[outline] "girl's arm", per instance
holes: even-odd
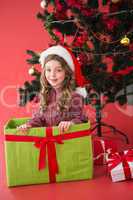
[[[26,124],[31,127],[40,127],[45,126],[45,119],[44,115],[40,113],[40,111],[39,111],[37,112],[33,115],[33,116]]]
[[[36,127],[41,127],[45,125],[44,117],[38,112],[34,114],[33,117],[24,124],[21,125],[17,127],[17,130],[24,131],[28,130],[29,128]]]

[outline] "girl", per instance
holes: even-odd
[[[75,67],[72,55],[65,47],[58,45],[49,48],[42,53],[40,57],[40,62],[43,68],[40,79],[42,88],[40,94],[40,107],[38,111],[27,123],[22,125],[18,127],[18,130],[24,131],[31,127],[58,126],[61,133],[62,132],[68,131],[68,130],[72,124],[86,122],[87,120],[83,112],[83,97],[76,92],[75,83],[74,73]]]

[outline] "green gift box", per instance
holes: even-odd
[[[68,132],[63,134],[59,134],[59,130],[57,126],[53,127],[41,127],[33,128],[29,129],[27,134],[22,134],[17,131],[16,127],[26,122],[29,118],[22,118],[16,119],[14,118],[7,122],[4,129],[5,139],[5,152],[6,166],[7,182],[8,186],[27,185],[31,184],[35,184],[55,182],[61,182],[78,180],[91,179],[93,174],[92,144],[91,139],[90,130],[89,132],[90,124],[86,123],[72,125]]]

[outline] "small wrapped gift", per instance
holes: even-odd
[[[33,128],[29,129],[27,134],[20,134],[16,129],[16,127],[24,123],[29,119],[13,119],[8,122],[5,127],[5,150],[6,166],[7,182],[8,186],[24,185],[33,184],[46,183],[59,182],[79,180],[88,179],[92,179],[93,169],[92,146],[90,133],[89,129],[91,124],[85,123],[73,125],[68,132],[63,134],[59,134],[58,127],[45,127]]]
[[[121,181],[131,179],[133,178],[133,149],[129,149],[131,150],[126,150],[122,152],[117,153],[119,152],[109,154],[107,158],[107,163],[109,172],[111,176],[113,182]]]
[[[97,137],[94,137],[92,141],[93,141],[93,156],[94,164],[97,165],[102,165],[107,164],[106,159],[106,155],[111,152],[115,152],[117,151],[117,147],[116,142],[110,139]]]

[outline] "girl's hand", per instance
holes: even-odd
[[[22,125],[17,127],[18,132],[19,131],[22,131],[24,134],[30,127],[31,129],[31,125],[29,125],[25,123],[26,124],[22,124]]]
[[[60,122],[58,126],[61,134],[62,133],[63,133],[68,131],[71,125],[75,124],[74,123],[70,121],[63,121],[61,122]]]

